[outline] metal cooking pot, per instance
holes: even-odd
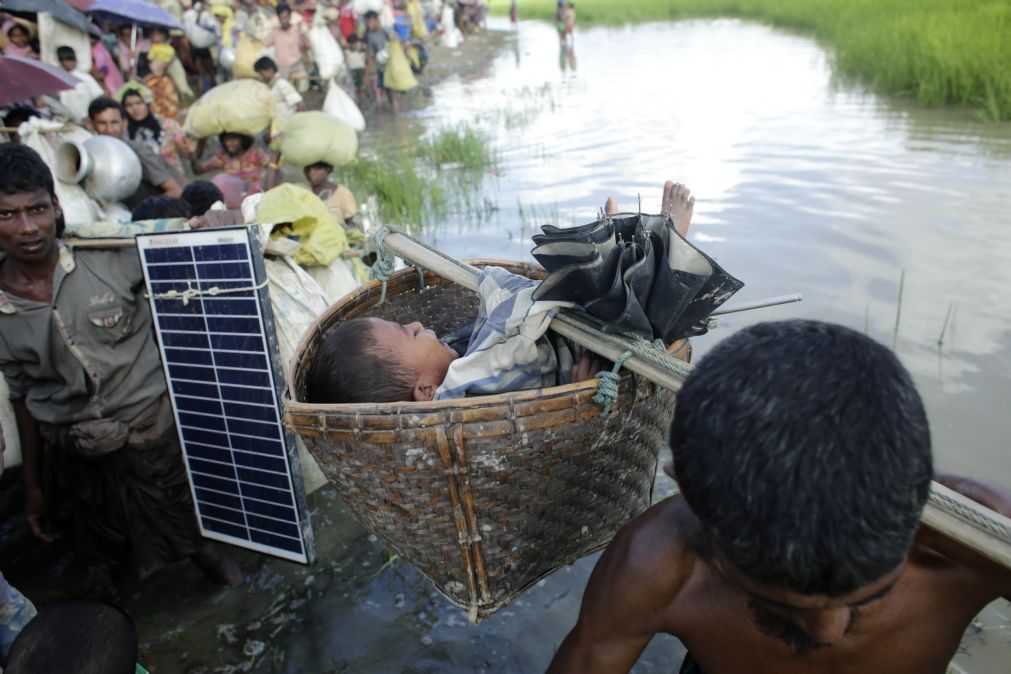
[[[88,194],[103,203],[120,201],[136,192],[142,180],[142,166],[135,152],[122,140],[106,136],[94,136],[84,141],[72,140],[59,145],[56,154],[56,177],[63,182],[81,185]]]

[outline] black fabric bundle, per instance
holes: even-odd
[[[534,300],[571,301],[602,322],[604,331],[615,333],[632,333],[647,339],[661,339],[667,345],[680,338],[705,333],[709,314],[745,285],[678,234],[670,216],[636,214],[605,215],[595,222],[575,228],[542,227],[543,233],[532,237],[536,245],[531,254],[550,273],[534,293]]]

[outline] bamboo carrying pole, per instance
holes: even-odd
[[[1010,570],[1011,566],[1011,520],[934,481],[921,521],[927,526]],[[383,239],[384,247],[400,256],[466,288],[476,291],[479,270],[471,265],[449,259],[443,254],[399,233],[391,232]],[[614,362],[624,351],[621,347],[588,333],[576,326],[556,318],[550,324],[550,328],[576,343]],[[634,355],[625,360],[625,368],[675,392],[680,390],[684,378]],[[799,296],[785,296],[780,299],[786,302],[799,300]],[[738,311],[754,307],[743,305]],[[369,232],[370,238],[376,234],[374,230]]]

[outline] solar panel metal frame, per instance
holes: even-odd
[[[267,278],[262,249],[256,226],[141,235],[137,236],[137,246],[148,290],[152,316],[181,445],[183,450],[187,475],[201,533],[205,537],[305,564],[315,560],[314,536],[309,521],[295,439],[284,423],[282,406],[284,381],[275,324],[266,283]],[[231,444],[235,436],[256,440],[253,436],[232,433],[229,429],[225,403],[250,405],[250,401],[222,396],[220,377],[221,368],[213,354],[223,352],[214,346],[212,335],[223,339],[227,333],[210,331],[206,317],[217,315],[205,311],[204,303],[251,298],[255,301],[262,349],[266,357],[270,378],[271,403],[251,403],[257,407],[273,410],[273,423],[278,429],[288,485],[288,490],[242,481],[239,476],[240,471],[271,472],[235,463],[236,450]],[[187,301],[161,296],[166,290],[165,285],[152,285],[150,267],[187,266],[194,272],[189,278],[154,279],[154,284],[173,284],[177,292],[189,288],[206,291],[207,279],[199,279],[192,250],[213,247],[230,246],[242,244],[247,254],[242,260],[229,260],[225,262],[245,262],[251,279],[224,279],[211,285],[249,290],[212,296],[204,294],[192,295]],[[195,366],[192,362],[178,363],[166,354],[166,349],[180,351],[179,345],[167,346],[162,323],[163,314],[175,314],[159,309],[158,302],[173,303],[185,313],[203,318],[204,330],[203,334],[207,339],[206,353],[211,354],[211,365],[196,365],[213,371],[212,379],[200,383],[173,376],[170,365]],[[228,446],[196,443],[185,438],[183,421],[177,394],[178,385],[183,383],[215,386],[217,394],[207,402],[220,404]],[[196,484],[191,466],[193,460],[228,467],[227,462],[211,462],[205,457],[192,456],[191,451],[197,447],[229,452],[236,489],[234,493],[223,495]],[[264,513],[248,512],[246,506],[249,499],[270,512],[270,503],[243,494],[242,484],[266,487],[289,492],[289,504],[274,503],[279,511],[290,506],[296,516],[289,519],[272,518]],[[279,522],[296,525],[301,551],[297,552],[249,539],[249,529],[255,529],[262,537],[267,534],[292,539],[288,535],[250,525],[250,515],[258,521]],[[205,500],[197,488],[209,495],[213,492],[219,499],[230,496],[239,500],[247,534],[245,538],[223,532],[225,525],[239,529],[239,525],[209,516],[206,512],[223,506]],[[147,251],[189,249],[191,260],[160,263],[148,261]],[[197,399],[192,393],[178,392],[178,398]],[[231,388],[257,388],[241,384],[226,384]],[[183,414],[203,414],[199,411],[182,409]],[[220,521],[217,530],[204,524],[206,519],[212,525]],[[231,318],[255,318],[240,314]],[[193,311],[188,305],[198,306],[200,311]],[[247,355],[261,352],[247,349]],[[261,455],[264,461],[271,459],[270,455]],[[200,347],[185,350],[200,352]],[[251,420],[240,418],[235,419],[247,423]],[[242,354],[242,348],[231,353]],[[243,454],[256,454],[238,449]]]

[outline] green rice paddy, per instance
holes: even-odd
[[[605,24],[612,25],[654,20],[727,16],[761,21],[813,35],[831,50],[836,74],[858,78],[882,93],[910,97],[927,106],[956,105],[972,108],[983,118],[993,121],[1011,120],[1011,3],[1006,0],[634,0],[626,3],[609,0],[577,0],[577,25]],[[556,0],[521,0],[519,6],[520,18],[554,20]],[[508,12],[509,0],[491,0],[492,11],[501,14]]]

